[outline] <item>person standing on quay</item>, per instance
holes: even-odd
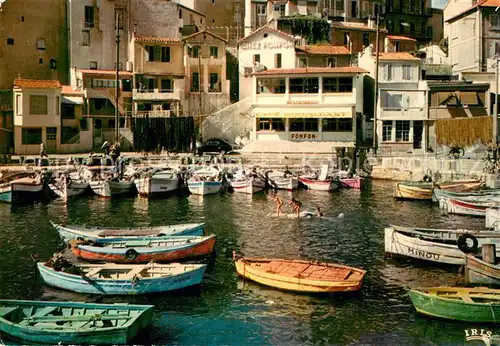
[[[45,157],[49,157],[48,156],[46,153],[46,149],[44,144],[43,141],[40,145],[40,156],[41,158]]]

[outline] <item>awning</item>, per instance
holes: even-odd
[[[83,103],[83,98],[80,96],[62,96],[62,102],[63,104],[78,105],[82,105]]]

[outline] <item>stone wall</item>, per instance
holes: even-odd
[[[178,8],[176,3],[172,1],[156,0],[142,0],[131,2],[132,23],[137,23],[136,30],[136,36],[152,36],[172,38],[180,38],[178,20]]]

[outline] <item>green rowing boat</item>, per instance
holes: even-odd
[[[471,288],[455,287],[438,287],[434,288],[420,288],[409,291],[409,295],[417,312],[426,315],[440,318],[472,322],[490,322],[495,323],[500,322],[500,290],[486,288],[484,287]]]
[[[125,344],[132,339],[151,321],[153,306],[147,305],[112,304],[100,304],[76,302],[56,302],[12,300],[0,300],[0,332],[13,339],[31,343],[54,344]]]

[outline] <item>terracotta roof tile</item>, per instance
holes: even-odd
[[[244,37],[238,41],[238,44],[251,37],[261,31],[265,29],[266,29],[272,32],[279,34],[293,40],[296,38],[294,36],[287,33],[273,28],[267,25],[265,25],[255,30],[248,35]]]
[[[61,86],[60,82],[57,80],[40,80],[26,79],[18,78],[14,80],[14,87],[24,88],[31,89],[45,89],[60,88]]]
[[[394,60],[413,61],[420,61],[422,60],[416,57],[415,57],[408,53],[404,52],[382,52],[384,53],[379,53],[379,60]]]
[[[182,43],[182,41],[176,38],[160,37],[139,36],[135,36],[134,38],[136,42],[155,43],[165,43],[163,44],[172,43]]]
[[[412,41],[416,41],[416,39],[410,38],[410,37],[394,35],[387,35],[387,38],[390,40],[399,40]]]
[[[85,94],[81,91],[73,89],[73,87],[69,85],[62,85],[62,87],[61,94],[68,95],[82,95]]]
[[[85,74],[105,75],[113,75],[113,77],[116,73],[116,71],[114,70],[107,70],[87,69],[80,69],[77,71],[79,71]],[[126,71],[119,71],[119,75],[124,76],[132,76],[133,74],[132,72]]]
[[[349,55],[351,54],[347,48],[343,46],[325,45],[308,45],[304,46],[300,46],[296,47],[296,50],[302,51],[297,53],[300,53],[312,54],[325,55]]]
[[[188,39],[192,38],[203,33],[209,34],[209,35],[213,36],[213,37],[223,41],[227,43],[228,41],[220,36],[217,35],[212,32],[211,32],[207,30],[204,30],[197,32],[183,38],[182,40],[185,41]]]
[[[320,74],[353,73],[368,73],[368,71],[356,66],[347,66],[345,67],[337,67],[331,68],[323,67],[325,68],[319,67],[302,68],[286,69],[271,69],[258,72],[254,73],[254,75],[279,75],[302,74]]]

